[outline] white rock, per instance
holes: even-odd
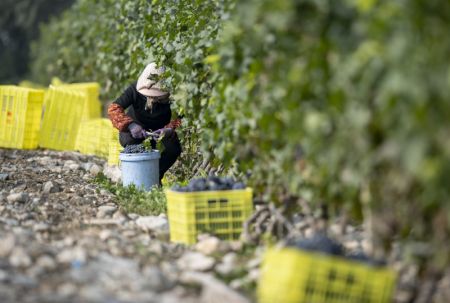
[[[57,257],[58,262],[63,263],[69,263],[76,260],[76,261],[85,262],[87,258],[87,254],[86,254],[85,250],[80,247],[73,247],[75,248],[71,248],[65,249],[58,254]]]
[[[23,203],[27,201],[29,197],[30,196],[26,193],[14,193],[7,196],[7,201],[11,203],[17,202],[21,202]]]
[[[71,296],[77,294],[78,290],[76,285],[69,283],[65,283],[59,286],[58,287],[58,294],[63,296],[66,297]]]
[[[101,172],[101,168],[98,165],[94,164],[90,167],[89,172],[92,176],[96,176]]]
[[[248,275],[248,279],[251,281],[257,281],[259,278],[260,274],[260,270],[257,268],[250,270],[249,274]]]
[[[42,255],[44,256],[40,256],[36,261],[36,265],[42,268],[47,269],[52,269],[56,268],[56,263],[54,260],[54,259],[47,255]]]
[[[206,256],[198,252],[185,252],[182,257],[177,260],[177,264],[180,269],[190,271],[206,271],[212,269],[215,263],[215,261],[212,257]]]
[[[4,237],[0,238],[0,258],[4,258],[8,256],[11,252],[13,249],[15,245],[15,237],[11,234],[9,234]]]
[[[45,167],[49,166],[51,163],[52,162],[53,162],[52,158],[51,158],[47,156],[43,157],[42,157],[38,159],[39,164],[40,164]]]
[[[53,167],[49,170],[52,172],[60,174],[62,172],[62,168],[60,166],[57,166]]]
[[[169,229],[168,220],[165,218],[157,216],[140,216],[136,221],[137,226],[146,231],[164,232],[168,232]]]
[[[0,282],[4,282],[8,280],[10,275],[9,273],[5,271],[0,269]]]
[[[56,185],[51,181],[47,181],[43,186],[43,193],[55,193],[60,191],[59,187],[56,183]]]
[[[85,162],[87,163],[81,163],[81,168],[86,171],[89,172],[90,169],[94,164],[90,162]]]
[[[259,267],[260,263],[261,263],[261,259],[257,257],[258,258],[250,259],[252,260],[248,261],[247,266],[248,269],[251,269]]]
[[[149,266],[145,268],[144,268],[142,272],[145,277],[145,280],[146,288],[150,288],[152,291],[159,292],[165,291],[173,286],[173,283],[172,283],[167,279],[159,268],[155,266]]]
[[[71,170],[74,171],[79,169],[80,167],[81,166],[74,161],[72,160],[66,160],[64,164],[63,169],[67,170]]]
[[[100,192],[101,195],[110,195],[112,194],[108,191],[104,189],[101,189]]]
[[[41,232],[46,231],[50,229],[50,226],[48,224],[44,223],[39,223],[33,226],[33,230],[36,232]]]
[[[113,233],[109,229],[106,229],[102,230],[99,234],[99,238],[104,241],[111,237]]]
[[[73,171],[78,170],[80,167],[80,165],[75,163],[76,164],[73,164],[69,165],[69,169]]]
[[[128,217],[132,220],[135,220],[139,218],[140,216],[139,215],[134,213],[130,213],[129,215],[128,213]]]
[[[236,268],[237,254],[232,252],[227,254],[222,258],[222,262],[218,265],[216,267],[216,271],[220,273],[220,274],[227,275],[229,274]]]
[[[103,205],[99,207],[98,208],[97,217],[100,218],[104,218],[108,216],[111,216],[117,209],[117,207],[115,206],[107,205]]]
[[[9,260],[10,264],[15,267],[26,267],[30,266],[32,262],[30,257],[25,251],[22,247],[18,247],[14,248],[10,255]]]
[[[120,168],[116,166],[112,166],[106,165],[103,171],[103,174],[113,182],[117,183],[121,181],[122,177],[122,174]]]
[[[218,251],[220,247],[221,242],[219,238],[213,237],[208,237],[203,239],[195,245],[195,249],[200,252],[204,254],[209,255]]]

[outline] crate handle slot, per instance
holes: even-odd
[[[227,199],[223,199],[223,198],[218,200],[216,199],[209,199],[208,202],[209,205],[214,204],[218,202],[223,205],[223,204],[227,204],[229,200]]]

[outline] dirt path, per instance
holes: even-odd
[[[186,247],[159,239],[167,237],[168,229],[166,216],[145,217],[124,214],[117,205],[113,195],[91,183],[93,176],[102,170],[104,163],[98,159],[74,153],[46,151],[24,151],[0,149],[0,302],[208,302],[208,297],[223,296],[236,302],[248,302],[246,299],[214,278],[211,271],[214,266],[223,268],[226,264],[218,264],[218,260],[204,254],[190,251]],[[207,287],[192,287],[192,283],[202,285]],[[229,255],[233,253],[231,248],[227,248]]]

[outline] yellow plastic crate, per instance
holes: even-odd
[[[229,240],[238,239],[242,231],[242,227],[245,220],[251,215],[253,207],[252,202],[252,189],[248,188],[243,190],[211,191],[197,192],[177,192],[170,190],[166,190],[171,241],[192,244],[196,242],[198,234],[205,232],[211,233],[224,240]]]
[[[33,149],[37,148],[40,123],[41,120],[42,106],[44,98],[44,91],[14,86],[0,86],[0,146],[3,147],[25,149]]]
[[[101,118],[101,104],[99,100],[99,96],[100,86],[97,82],[88,82],[87,83],[57,84],[56,87],[69,89],[78,91],[86,95],[82,119],[92,119]]]
[[[108,158],[109,154],[109,144],[112,139],[117,137],[117,130],[114,129],[110,120],[105,118],[86,120],[81,122],[76,142],[75,149],[79,151],[84,154],[94,155],[105,158]]]
[[[372,267],[359,262],[318,253],[305,252],[294,248],[285,248],[279,249],[273,248],[268,250],[265,254],[261,270],[261,275],[257,292],[260,303],[364,303],[384,303],[391,302],[393,289],[395,282],[395,273],[391,270],[381,267]]]
[[[45,95],[44,102],[44,111],[39,141],[39,146],[57,150],[74,150],[78,132],[82,117],[86,98],[85,95],[79,92],[62,88],[50,86]]]
[[[119,165],[120,162],[119,157],[120,153],[123,149],[118,140],[118,132],[117,130],[116,135],[113,139],[111,139],[109,143],[109,147],[108,164],[111,165]]]

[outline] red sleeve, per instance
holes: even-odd
[[[122,108],[119,104],[113,103],[108,107],[108,115],[114,127],[123,132],[123,131],[127,131],[128,125],[134,121],[130,118],[130,117],[125,114],[123,107]]]

